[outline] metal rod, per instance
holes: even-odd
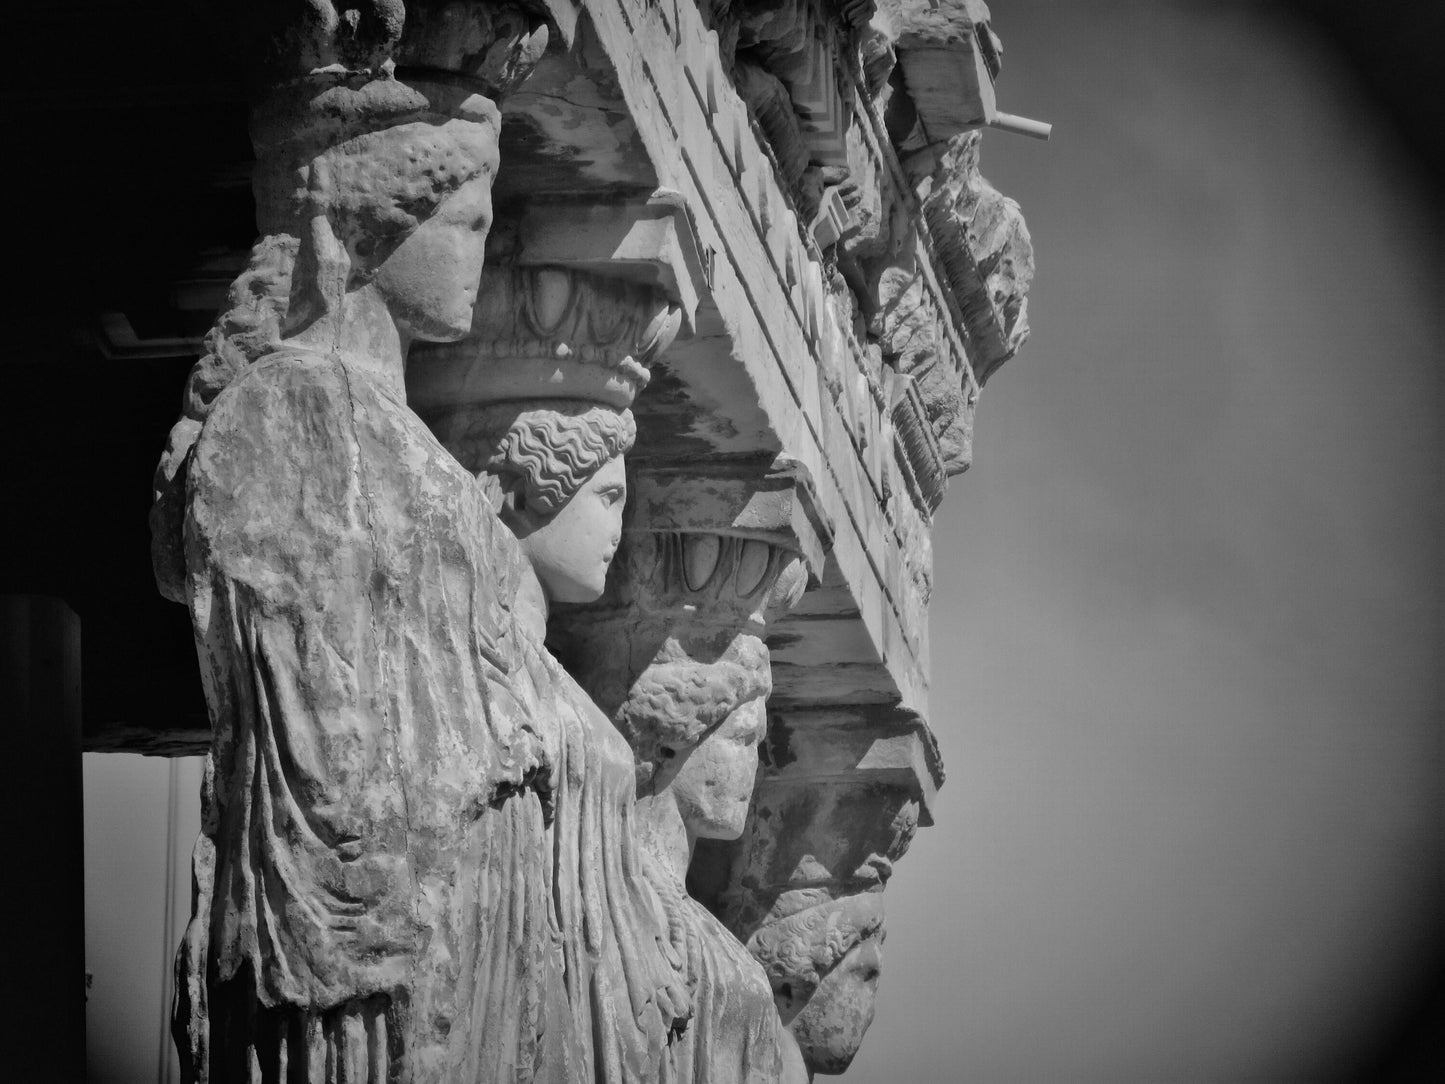
[[[1047,123],[1002,112],[998,112],[992,120],[987,123],[992,127],[1042,140],[1049,140],[1053,126]]]

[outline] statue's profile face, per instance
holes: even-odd
[[[744,830],[758,765],[758,746],[767,729],[765,701],[756,697],[734,709],[722,723],[691,751],[670,784],[683,820],[691,835],[697,838],[737,839]]]
[[[622,515],[627,492],[624,457],[617,454],[594,473],[562,507],[548,517],[522,505],[508,514],[508,523],[517,534],[549,600],[555,602],[578,603],[595,601],[604,591],[607,572],[621,538]]]
[[[371,279],[384,298],[399,327],[413,339],[428,341],[455,341],[469,333],[484,262],[486,236],[492,221],[491,176],[480,175],[465,182],[389,254]]]
[[[881,969],[881,938],[875,935],[859,942],[824,976],[813,994],[789,1025],[809,1065],[817,1072],[842,1073],[852,1061],[873,1019],[878,981]]]

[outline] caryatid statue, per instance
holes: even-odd
[[[634,845],[632,751],[541,644],[546,601],[598,592],[617,539],[631,420],[621,408],[510,403],[464,433],[482,452],[483,481],[448,452],[406,403],[405,360],[411,343],[455,340],[471,332],[497,163],[498,112],[479,75],[516,74],[546,32],[522,17],[491,22],[478,5],[369,2],[340,11],[325,0],[304,0],[299,15],[264,40],[268,86],[253,116],[260,239],[188,384],[186,403],[158,472],[154,520],[157,581],[190,609],[213,730],[195,858],[194,908],[178,958],[174,1028],[186,1080],[322,1082],[647,1081],[661,1074],[668,1043],[689,1021],[688,993]],[[677,328],[665,309],[647,324],[659,349]],[[259,8],[258,21],[287,11],[279,2]]]
[[[524,581],[514,607],[525,627],[522,701],[527,716],[548,722],[549,789],[556,807],[549,854],[566,984],[575,1027],[597,1047],[596,1079],[631,1083],[666,1079],[673,1050],[695,1028],[684,962],[667,935],[664,905],[648,877],[636,802],[633,753],[621,733],[542,644],[553,605],[592,602],[604,592],[609,565],[619,545],[627,482],[623,459],[637,433],[629,407],[648,379],[647,363],[676,336],[682,316],[676,304],[652,287],[556,268],[487,270],[471,336],[457,343],[429,345],[414,352],[407,371],[408,397],[455,459],[476,476],[531,563],[536,577]],[[664,1042],[634,1050],[620,1041],[639,1020],[654,1021],[653,1003],[672,1012]],[[640,963],[664,956],[672,983],[655,990]],[[560,793],[580,795],[580,801],[560,802]]]
[[[794,889],[780,895],[768,915],[768,921],[750,936],[746,945],[763,966],[774,991],[780,1013],[794,1039],[807,1066],[816,1073],[842,1073],[849,1067],[872,1021],[885,934],[882,890],[838,895],[825,888]]]
[[[758,769],[758,747],[768,728],[766,702],[771,689],[769,654],[763,638],[768,620],[797,602],[809,575],[801,552],[780,542],[782,532],[728,533],[724,522],[714,530],[648,530],[635,522],[626,535],[614,589],[599,608],[575,614],[559,635],[569,662],[630,742],[637,760],[639,807],[648,876],[665,905],[670,936],[684,962],[694,1001],[694,1024],[670,1049],[666,1079],[691,1084],[737,1084],[744,1081],[806,1082],[808,1074],[796,1043],[779,1014],[767,975],[742,942],[687,892],[685,877],[698,839],[735,839],[744,831]],[[708,503],[699,486],[698,504]]]

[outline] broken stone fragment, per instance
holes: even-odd
[[[933,187],[922,207],[950,286],[963,312],[971,344],[971,361],[980,384],[1017,351],[1028,336],[1027,297],[1034,273],[1033,250],[1028,230],[1017,202],[999,193],[979,172],[980,132],[969,132],[953,139],[935,174]]]
[[[930,143],[940,143],[984,120],[979,95],[996,71],[979,73],[975,69],[982,39],[996,56],[999,46],[988,25],[991,14],[983,0],[881,0],[871,25],[891,41],[905,85]]]

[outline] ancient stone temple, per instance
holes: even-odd
[[[7,570],[7,677],[36,690],[15,707],[58,767],[34,785],[60,806],[77,749],[209,754],[191,921],[177,957],[174,1035],[188,1081],[801,1081],[846,1070],[873,1017],[889,881],[944,778],[928,708],[931,517],[968,461],[980,389],[1025,339],[1033,252],[1020,210],[978,172],[985,129],[1047,137],[1048,127],[997,109],[1000,43],[980,0],[273,0],[251,4],[83,5],[79,27],[31,11],[33,39],[61,33],[81,57],[65,92],[9,96],[31,132],[20,154],[67,218],[54,277],[84,280],[64,298],[22,295],[7,440],[50,449],[10,502],[45,523]]]

